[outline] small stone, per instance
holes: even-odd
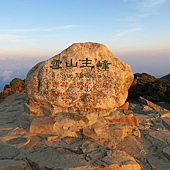
[[[39,143],[42,139],[38,136],[32,136],[29,141],[24,147],[33,147]]]
[[[110,124],[108,127],[108,139],[110,135],[110,137],[112,137],[116,138],[120,138],[123,139],[127,134],[127,126],[122,126],[122,124]],[[106,134],[107,136],[107,133]],[[102,134],[101,135],[102,137]]]
[[[55,141],[58,137],[59,136],[48,136],[47,141]]]
[[[164,120],[162,122],[165,127],[170,131],[170,118],[165,118],[161,119]]]
[[[122,141],[117,145],[117,149],[123,151],[124,151],[130,155],[130,156],[135,157],[141,156],[145,154],[145,151],[141,143],[137,141],[135,137],[131,136],[126,136],[128,137],[125,137],[123,141]]]
[[[167,141],[170,137],[169,131],[164,129],[163,130],[151,131],[150,130],[149,134],[151,137],[156,139],[160,141],[162,143],[160,145],[166,144],[165,145],[167,144]]]
[[[158,158],[155,156],[149,156],[147,159],[147,160],[151,166],[153,168],[151,169],[162,170],[168,170],[169,168],[169,166],[165,164],[163,160]]]
[[[101,143],[102,145],[107,147],[111,149],[116,149],[116,145],[115,138],[99,138],[100,145]]]
[[[66,143],[70,145],[78,141],[80,141],[80,139],[79,138],[68,137],[61,139]]]
[[[122,106],[121,106],[118,108],[123,110],[125,110],[123,111],[128,110],[129,106],[129,102],[124,103]]]
[[[87,141],[84,142],[80,148],[83,152],[85,154],[93,152],[91,151],[99,150],[104,147],[102,146],[101,146],[98,144],[92,141],[87,140]]]
[[[164,111],[160,111],[154,116],[157,118],[161,117],[162,118],[170,118],[170,111],[166,110],[162,110]]]
[[[87,117],[85,116],[79,115],[77,114],[71,113],[67,115],[67,118],[71,119],[75,121],[79,121],[82,120],[83,122],[87,124],[89,121]]]
[[[167,138],[167,142],[170,146],[170,137],[168,140]]]
[[[147,105],[151,108],[152,108],[157,111],[158,111],[158,112],[162,110],[162,107],[161,107],[146,99],[140,96],[140,100],[139,100],[142,104]]]
[[[141,134],[139,128],[135,126],[130,125],[126,126],[127,128],[127,135],[135,136],[136,137],[140,138],[141,136]]]
[[[126,115],[134,115],[134,114],[132,110],[124,110],[123,114],[124,113]]]
[[[33,134],[52,134],[54,132],[53,129],[53,128],[55,121],[54,117],[48,116],[44,116],[46,117],[38,118],[34,118],[34,119],[31,124],[30,127],[30,133]]]
[[[121,124],[115,123],[117,124],[106,124],[102,126],[100,131],[99,131],[97,135],[98,135],[99,140],[101,144],[110,147],[108,148],[112,147],[114,148],[116,143],[121,140],[125,138],[124,137],[128,135],[128,126],[132,126],[130,125]]]
[[[16,127],[15,129],[11,130],[8,134],[8,136],[11,136],[22,135],[26,134],[26,130],[25,129],[20,127]]]
[[[106,118],[105,119],[106,122],[119,123],[117,122],[121,123],[124,123],[131,124],[135,126],[139,126],[138,120],[137,120],[135,116],[125,116],[127,117],[117,118],[108,118],[110,117]]]
[[[17,120],[19,128],[20,127],[27,130],[28,131],[30,126],[30,122],[29,115],[27,114],[21,114],[21,115]]]
[[[5,142],[9,143],[7,144],[14,145],[19,144],[26,143],[28,139],[23,137],[19,137],[11,139]]]
[[[40,110],[42,111],[45,116],[47,116],[52,115],[51,111],[48,109],[42,106],[40,106]]]
[[[102,132],[103,123],[99,121],[95,122],[94,125],[93,123],[91,127],[92,127],[97,134],[98,135],[100,135]]]
[[[71,132],[79,132],[80,130],[81,129],[76,126],[70,126],[70,128],[68,130]]]
[[[83,137],[89,139],[97,140],[98,138],[98,137],[95,131],[91,129],[90,130],[87,126],[87,128],[83,128]]]
[[[111,167],[114,170],[141,170],[141,167],[140,166],[133,157],[129,156],[126,152],[122,151],[113,150],[109,150],[107,153],[107,155],[101,160],[107,164],[108,165],[104,168],[111,170]]]
[[[170,147],[165,147],[167,148],[163,148],[163,153],[168,160],[170,161]]]

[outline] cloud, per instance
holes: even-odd
[[[157,7],[162,4],[166,2],[168,0],[143,0],[139,1],[133,0],[124,0],[125,3],[130,3],[134,4],[137,9],[144,11],[149,11],[156,8]]]
[[[23,42],[26,40],[22,40],[24,39],[20,36],[16,35],[4,34],[0,34],[0,41],[5,42],[9,42],[14,43]]]
[[[146,0],[138,3],[138,8],[144,10],[150,10],[164,3],[166,0]]]
[[[32,28],[18,29],[4,29],[6,30],[2,29],[4,30],[1,29],[0,31],[11,32],[16,32],[14,33],[21,32],[19,33],[23,32],[25,33],[28,32],[40,32],[53,31],[61,29],[65,29],[74,28],[86,27],[87,26],[75,25],[64,25],[62,26],[55,27],[41,28]]]
[[[48,32],[60,30],[65,29],[78,28],[85,27],[87,26],[75,25],[64,25],[62,26],[55,27],[39,28],[33,28],[17,29],[0,29],[0,42],[18,43],[27,42],[28,42],[28,41],[32,43],[32,42],[36,40],[33,38],[31,38],[30,34],[33,33],[39,34],[41,32]]]
[[[141,10],[148,11],[154,9],[160,5],[166,2],[166,0],[143,0],[145,1],[138,2],[137,7],[137,8]]]
[[[13,71],[3,71],[1,77],[3,77],[3,82],[5,82],[12,79],[11,76],[13,73]]]
[[[142,27],[142,23],[141,21],[146,18],[152,15],[154,15],[154,10],[161,5],[167,1],[168,0],[138,0],[140,1],[134,0],[123,0],[124,3],[128,3],[133,6],[136,10],[136,13],[132,15],[127,16],[124,18],[123,18],[120,20],[119,21],[126,23],[126,29],[119,32],[114,36],[114,38],[123,36],[124,35],[131,32],[135,32],[138,31],[143,30]],[[131,28],[129,30],[129,27],[133,27]]]
[[[5,57],[1,57],[0,55],[0,61],[5,60],[7,59]]]
[[[138,31],[141,31],[143,29],[139,27],[134,27],[134,28],[123,30],[117,33],[112,37],[115,38],[116,38],[124,36],[124,35]]]

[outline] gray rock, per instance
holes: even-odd
[[[20,160],[0,160],[0,170],[32,170],[32,169],[28,163],[24,161]]]
[[[140,100],[139,100],[142,104],[147,105],[151,108],[152,108],[157,111],[159,112],[159,111],[163,110],[163,108],[148,100],[140,96]]]
[[[125,169],[131,170],[135,169],[136,170],[140,170],[141,168],[140,166],[133,157],[129,156],[126,152],[120,151],[115,151],[111,150],[107,152],[107,155],[101,160],[111,167],[116,170],[127,170]],[[106,168],[107,170],[107,167]]]
[[[161,120],[163,120],[163,124],[170,132],[170,118],[164,118]]]
[[[0,159],[11,159],[18,155],[20,153],[19,149],[18,149],[14,147],[0,144]]]
[[[163,111],[159,111],[155,116],[157,118],[161,117],[162,118],[170,118],[170,111],[168,110],[161,110]]]
[[[67,150],[63,148],[58,148],[54,149],[50,148],[45,148],[47,149],[42,149],[44,150],[34,152],[28,155],[27,159],[31,162],[35,164],[36,164],[37,169],[41,169],[43,167],[54,169],[60,169],[77,167],[86,166],[90,164],[85,160],[85,155],[81,154],[77,154],[68,150]]]
[[[124,151],[130,155],[130,156],[137,157],[144,155],[146,153],[142,145],[139,141],[137,141],[135,137],[131,136],[126,136],[128,137],[125,137],[123,141],[122,141],[117,145],[117,149],[123,151]]]
[[[159,170],[164,170],[162,169],[167,170],[169,169],[169,165],[165,164],[167,163],[165,162],[161,159],[160,159],[155,156],[151,156],[147,158],[147,159],[149,163],[152,168],[152,169]]]
[[[165,148],[163,148],[163,153],[170,162],[170,147],[169,146]]]
[[[27,138],[22,137],[19,137],[5,141],[7,142],[7,144],[13,145],[17,144],[21,144],[27,142]]]

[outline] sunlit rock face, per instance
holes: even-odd
[[[86,43],[77,43],[72,45],[57,55],[44,62],[41,62],[32,68],[29,72],[26,79],[26,92],[29,102],[36,103],[43,103],[45,107],[49,109],[57,107],[64,108],[71,108],[79,110],[88,109],[112,109],[120,106],[124,104],[128,94],[128,90],[133,80],[133,74],[130,66],[124,62],[117,58],[110,52],[106,46],[98,43],[93,43],[90,42]]]

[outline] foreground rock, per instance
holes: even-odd
[[[125,143],[129,141],[127,137],[130,137],[131,141],[136,141],[140,136],[140,132],[138,128],[137,118],[136,120],[133,115],[125,115],[121,109],[110,111],[109,113],[102,111],[100,113],[96,112],[65,112],[54,115],[40,116],[31,115],[24,111],[24,105],[26,102],[24,93],[16,93],[6,98],[0,105],[0,121],[1,119],[0,128],[0,158],[2,169],[8,169],[16,167],[20,169],[64,169],[87,169],[85,170],[94,169],[141,169],[134,156],[127,153],[125,148],[121,148],[120,147],[122,142]],[[143,147],[138,146],[136,152],[142,152]],[[128,117],[127,120],[124,118]],[[120,148],[120,150],[116,149]]]
[[[28,163],[23,161],[9,160],[0,160],[0,170],[20,170],[18,169],[23,170],[32,170],[32,169]]]
[[[166,117],[156,116],[159,112],[150,107],[139,102],[134,103],[130,102],[129,105],[129,109],[116,109],[108,113],[102,112],[84,113],[71,112],[59,113],[55,115],[43,116],[37,116],[29,114],[24,111],[24,105],[26,101],[24,93],[16,93],[6,98],[0,105],[0,168],[8,170],[12,168],[37,170],[38,169],[68,169],[72,170],[81,169],[88,170],[105,169],[136,170],[141,169],[145,170],[162,169],[168,169],[170,166],[169,159],[170,131],[169,133],[170,119],[166,113]]]
[[[112,109],[120,106],[124,104],[128,94],[128,90],[133,80],[133,74],[131,69],[129,65],[115,57],[104,45],[96,43],[80,43],[72,45],[59,54],[48,60],[40,63],[33,67],[29,72],[26,79],[26,91],[29,102],[29,109],[33,112],[37,114],[38,109],[41,112],[38,114],[55,114],[60,111],[67,111],[71,109],[76,110],[99,109]],[[39,107],[39,102],[41,104]]]

